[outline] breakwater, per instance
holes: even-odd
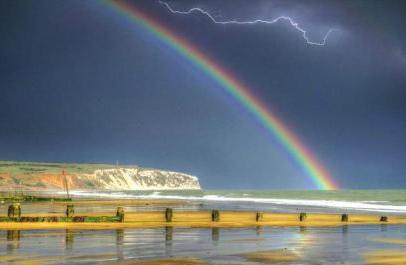
[[[215,209],[211,211],[174,211],[171,207],[161,211],[144,212],[140,211],[134,212],[126,212],[124,208],[119,206],[115,212],[92,212],[75,214],[74,209],[74,205],[66,205],[66,213],[58,213],[46,214],[36,213],[24,214],[24,209],[21,209],[19,204],[13,204],[9,206],[7,213],[0,217],[0,229],[38,229],[53,228],[104,229],[125,227],[132,228],[163,227],[167,226],[184,227],[241,227],[264,226],[335,226],[365,224],[406,224],[406,217],[402,216],[363,215],[342,213],[332,214],[308,213],[303,212],[297,213],[280,213],[253,211],[220,211]]]

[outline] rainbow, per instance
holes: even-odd
[[[201,52],[189,42],[169,29],[169,28],[157,20],[143,12],[133,5],[120,0],[110,1],[105,2],[120,14],[148,31],[190,62],[218,83],[237,101],[246,109],[255,116],[260,123],[271,133],[298,163],[310,178],[317,189],[326,190],[333,190],[339,188],[333,180],[331,176],[328,172],[317,160],[310,150],[303,145],[296,135],[291,131],[283,123],[260,99],[254,96],[250,89],[237,79],[232,74],[209,57]]]

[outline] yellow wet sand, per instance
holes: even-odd
[[[90,256],[75,256],[68,258],[62,256],[58,256],[50,258],[37,257],[21,256],[5,256],[0,258],[0,264],[19,265],[37,265],[56,264],[61,261],[68,261],[74,259],[78,259],[82,258],[85,259],[94,258],[98,259],[103,258],[114,258],[114,255],[109,255],[108,257],[105,255],[94,255]],[[200,259],[194,258],[168,258],[170,259],[146,260],[125,260],[103,261],[96,264],[105,265],[111,265],[115,264],[122,265],[203,265],[208,263]]]
[[[211,212],[205,211],[198,212],[173,212],[173,222],[165,222],[165,212],[127,212],[125,215],[125,221],[121,223],[89,223],[37,222],[0,222],[0,229],[106,229],[129,228],[150,228],[170,226],[177,227],[193,227],[197,228],[214,227],[232,228],[262,226],[314,226],[318,227],[325,226],[335,226],[365,224],[406,224],[406,217],[394,216],[390,216],[388,222],[383,223],[379,221],[379,216],[363,215],[349,215],[349,222],[341,222],[341,215],[337,214],[308,214],[306,220],[302,222],[299,221],[298,214],[264,213],[264,217],[262,221],[258,222],[255,220],[256,212],[235,212],[229,211],[220,213],[220,222],[211,222]],[[104,216],[115,215],[114,211],[84,214],[88,216]],[[46,216],[51,214],[44,213],[42,214],[29,214],[26,216]],[[62,216],[62,214],[52,214]]]
[[[394,244],[401,245],[406,245],[406,239],[396,238],[372,238],[369,240],[382,243]]]
[[[375,251],[367,252],[364,256],[364,260],[366,264],[375,265],[406,265],[406,251],[396,250],[379,250]]]
[[[0,257],[0,264],[6,262],[11,261],[9,260],[14,260],[20,258],[21,256],[5,255],[1,256]]]
[[[240,256],[248,260],[248,261],[257,262],[268,264],[273,264],[287,262],[291,262],[299,260],[298,256],[292,252],[285,249],[281,249],[279,250],[273,250],[267,251],[253,252],[241,254]]]
[[[249,242],[260,242],[265,241],[265,238],[249,238],[245,239],[246,238],[242,239],[234,239],[226,241],[227,242],[235,242],[233,243],[238,242],[244,243]]]
[[[55,263],[58,261],[58,258],[53,258],[49,257],[47,258],[24,256],[25,255],[19,256],[7,256],[9,255],[0,257],[0,264],[17,265],[43,265]]]
[[[99,264],[108,265],[112,264],[111,265],[115,264],[122,265],[201,265],[206,264],[208,263],[200,259],[194,258],[172,258],[170,259],[164,259],[145,261],[140,261],[130,260],[124,261],[104,262],[103,262]]]
[[[307,214],[307,218],[302,222],[299,221],[299,214],[295,213],[280,213],[264,212],[262,221],[256,222],[256,212],[234,211],[220,211],[220,222],[211,222],[211,211],[173,211],[173,222],[165,222],[165,211],[143,212],[138,211],[136,212],[126,212],[124,222],[120,223],[87,223],[37,222],[24,222],[20,223],[16,222],[0,222],[0,229],[106,229],[129,228],[150,228],[170,226],[177,227],[194,227],[198,228],[209,227],[237,228],[242,227],[267,226],[336,226],[362,224],[406,224],[406,216],[388,216],[388,222],[380,222],[380,216],[374,215],[354,215],[350,214],[347,222],[341,222],[341,214]],[[79,200],[68,203],[64,202],[47,202],[54,204],[73,204],[77,207],[86,207],[115,206],[147,205],[156,206],[166,206],[187,204],[187,201],[165,200]],[[64,216],[64,212],[56,213],[36,213],[24,214],[24,207],[35,207],[35,203],[22,207],[22,216]],[[98,212],[83,212],[83,208],[82,211],[78,211],[77,215],[94,216],[111,216],[115,215],[115,211]],[[5,216],[7,212],[3,212],[0,216]]]

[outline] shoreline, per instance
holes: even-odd
[[[191,203],[187,201],[159,200],[75,200],[71,202],[30,202],[21,204],[21,217],[59,217],[49,221],[29,222],[19,219],[15,222],[0,222],[3,239],[4,256],[2,261],[11,264],[22,264],[29,257],[33,264],[55,264],[60,260],[70,261],[80,264],[165,265],[175,264],[196,265],[211,264],[212,259],[218,260],[218,264],[250,264],[254,262],[270,264],[279,263],[294,264],[298,263],[309,264],[323,257],[328,257],[337,262],[349,261],[349,264],[403,264],[406,258],[401,249],[406,243],[403,238],[406,216],[386,215],[387,221],[381,221],[381,215],[361,214],[346,214],[347,220],[342,221],[343,213],[307,213],[301,222],[300,212],[284,213],[265,211],[218,210],[219,221],[213,220],[213,211],[207,209],[187,210]],[[124,220],[104,222],[78,221],[66,217],[67,205],[74,205],[73,217],[87,217],[87,220],[94,220],[100,217],[117,217],[117,207],[124,207]],[[334,253],[345,250],[349,240],[359,253],[347,252],[348,256],[338,258]],[[0,219],[7,215],[7,204],[0,205]],[[168,212],[173,213],[168,221]],[[199,239],[188,241],[191,237]],[[133,252],[138,255],[135,260]],[[49,255],[48,250],[55,254]]]
[[[361,190],[357,191],[341,191],[337,194],[324,195],[319,191],[265,191],[265,196],[263,192],[251,191],[208,191],[202,190],[198,191],[184,190],[177,192],[165,190],[158,191],[158,190],[126,192],[127,191],[94,191],[72,190],[70,193],[70,198],[66,198],[62,192],[54,192],[56,191],[34,193],[26,198],[10,198],[6,200],[0,200],[1,203],[22,202],[22,203],[35,202],[51,202],[59,201],[63,202],[94,201],[126,201],[124,203],[138,201],[173,201],[180,205],[185,204],[199,210],[210,210],[214,208],[222,210],[265,211],[285,213],[294,213],[301,211],[312,213],[341,213],[375,215],[389,215],[406,216],[406,190],[392,190],[381,193],[377,192],[379,196],[372,196],[370,192]]]
[[[387,216],[388,220],[384,222],[380,221],[380,216],[376,215],[348,215],[348,221],[341,221],[342,214],[316,214],[308,213],[304,221],[299,221],[299,214],[287,213],[282,213],[262,212],[262,220],[256,221],[257,212],[251,211],[220,211],[220,221],[212,221],[212,212],[208,211],[179,211],[173,212],[173,219],[169,223],[165,218],[165,211],[152,211],[150,212],[125,212],[124,222],[7,222],[0,222],[0,229],[9,230],[27,230],[50,229],[101,229],[144,228],[180,227],[185,228],[239,228],[265,226],[288,227],[332,227],[352,225],[401,225],[406,224],[406,217],[400,216]],[[100,216],[115,216],[115,212],[87,212],[74,215],[91,217]],[[53,216],[58,217],[64,217],[65,215],[61,213],[50,213],[32,214],[21,214],[25,217]]]
[[[213,219],[211,209],[201,208],[194,202],[183,200],[145,199],[110,199],[106,200],[88,199],[75,199],[71,201],[56,201],[26,202],[21,203],[21,217],[59,217],[52,220],[33,221],[29,220],[10,221],[7,217],[7,210],[9,203],[0,204],[0,218],[4,218],[0,223],[0,229],[10,230],[47,229],[107,229],[140,228],[182,227],[187,228],[236,228],[266,226],[291,227],[333,227],[351,225],[397,225],[406,224],[406,216],[393,214],[389,215],[383,214],[372,214],[350,213],[338,210],[333,213],[314,213],[310,211],[298,210],[294,212],[283,212],[248,210],[219,210],[220,216],[218,221]],[[116,217],[117,207],[123,207],[125,213],[124,221],[104,221],[98,217]],[[68,205],[74,205],[74,214],[70,217],[83,217],[83,221],[66,220],[66,210]],[[166,219],[165,210],[169,208],[173,211],[170,222]],[[299,220],[301,213],[305,215],[303,220]],[[191,211],[190,206],[198,207]],[[387,219],[381,220],[382,215]],[[341,220],[345,214],[345,220]],[[84,217],[89,217],[85,221]]]

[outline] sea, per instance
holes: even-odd
[[[112,191],[108,192],[88,191],[75,191],[70,193],[76,197],[82,197],[120,199],[142,199],[185,200],[191,202],[189,205],[182,205],[180,210],[208,210],[212,209],[227,210],[252,211],[295,212],[302,211],[318,213],[338,213],[336,212],[371,214],[387,214],[406,215],[406,189],[401,190],[346,190],[324,191],[315,190],[297,191],[253,190],[206,190],[184,191]]]

